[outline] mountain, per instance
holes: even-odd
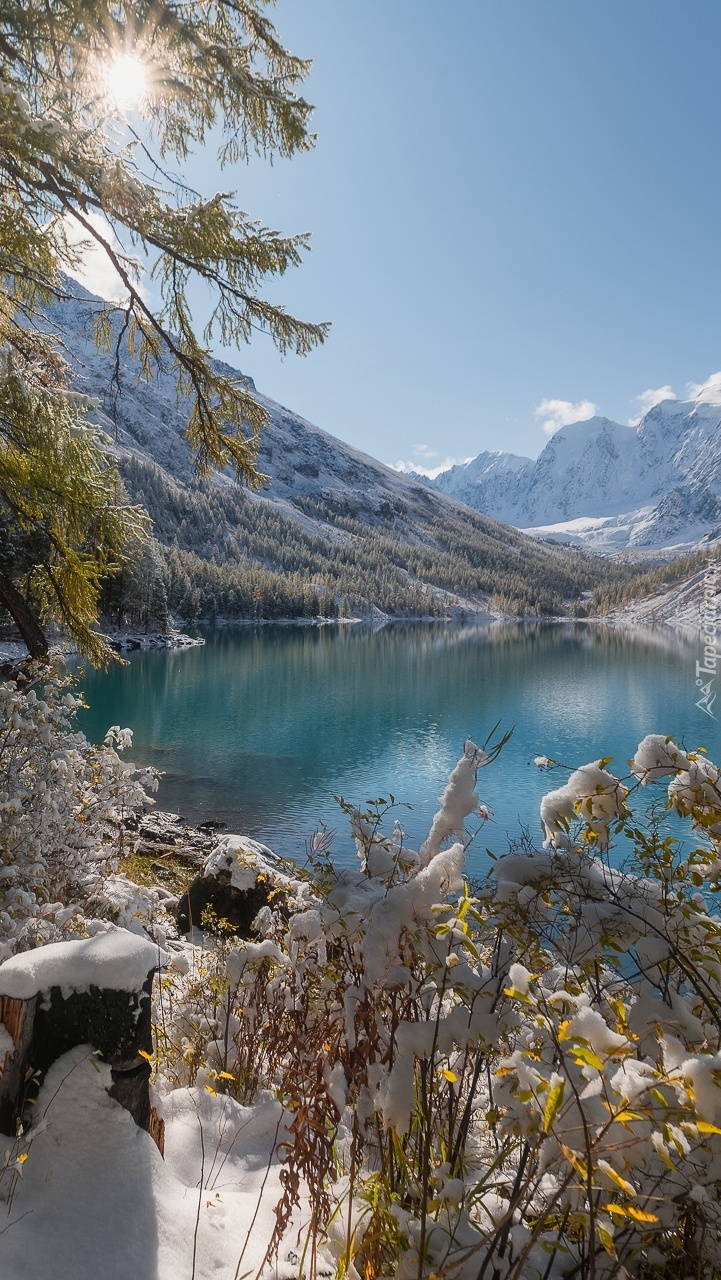
[[[502,453],[482,453],[470,462],[441,473],[432,483],[435,489],[459,500],[485,514],[536,535],[605,552],[623,550],[684,550],[721,533],[721,404],[699,399],[687,402],[666,400],[650,410],[635,429],[599,416],[563,427],[552,436],[536,461]]]
[[[515,511],[525,492],[534,464],[530,459],[502,451],[481,453],[467,463],[456,465],[439,475],[433,483],[438,490],[473,508],[481,492],[486,509]],[[506,523],[513,523],[504,516],[497,516]]]
[[[721,583],[717,586],[715,577],[709,577],[707,565],[703,565],[694,572],[672,583],[666,583],[645,595],[623,603],[609,610],[603,620],[610,626],[619,626],[623,628],[654,628],[660,623],[698,638],[700,626],[700,620],[705,613],[717,616],[721,608]]]
[[[548,547],[384,465],[330,435],[257,391],[248,377],[238,373],[269,412],[269,424],[262,436],[258,467],[271,481],[259,494],[240,489],[229,474],[216,475],[211,483],[199,484],[194,477],[192,454],[183,434],[186,415],[171,373],[162,371],[148,383],[139,378],[137,363],[123,347],[119,364],[119,395],[113,387],[114,353],[98,350],[89,335],[99,301],[73,282],[74,298],[51,307],[45,325],[60,338],[76,390],[100,398],[99,419],[110,437],[131,496],[145,504],[153,517],[170,605],[182,618],[222,614],[233,616],[287,616],[323,612],[442,613],[449,607],[516,614],[559,612],[596,590],[628,583],[632,570],[561,548]],[[497,463],[499,491],[518,468],[506,460]]]

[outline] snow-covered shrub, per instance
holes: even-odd
[[[45,672],[41,683],[29,684],[10,681],[0,684],[0,959],[16,949],[55,939],[74,917],[82,916],[89,899],[115,865],[122,848],[121,817],[150,803],[148,791],[157,785],[153,770],[142,770],[122,761],[118,753],[131,743],[130,731],[111,727],[102,746],[93,746],[73,725],[73,718],[82,703],[67,676]]]
[[[261,911],[256,942],[177,943],[156,1001],[159,1092],[180,1085],[230,1094],[248,1104],[272,1093],[284,1106],[282,1193],[266,1258],[272,1258],[297,1211],[305,1222],[303,1274],[314,1275],[331,1261],[339,1277],[393,1277],[397,1280],[545,1280],[638,1277],[661,1280],[721,1277],[721,920],[712,906],[721,876],[721,790],[716,766],[656,735],[640,744],[629,777],[615,777],[606,759],[577,769],[542,805],[548,847],[519,847],[495,862],[487,883],[472,897],[463,879],[468,818],[484,814],[475,792],[477,771],[490,757],[469,743],[448,784],[428,838],[417,852],[406,847],[401,826],[383,834],[384,800],[361,812],[347,805],[359,856],[358,869],[333,867],[324,838],[318,840],[309,875],[295,882],[287,912]],[[637,823],[632,814],[634,789],[649,784],[666,789],[668,805],[687,818],[700,842],[686,849],[664,833],[662,814]],[[609,847],[614,835],[627,841],[625,864]]]
[[[334,867],[325,837],[316,840],[309,871],[285,884],[281,905],[262,908],[253,942],[226,936],[169,941],[170,960],[155,993],[155,1082],[159,1105],[199,1114],[223,1092],[238,1124],[242,1106],[273,1108],[278,1120],[267,1167],[282,1153],[278,1202],[264,1262],[292,1246],[298,1275],[405,1280],[625,1280],[721,1280],[721,924],[713,904],[721,879],[721,773],[706,757],[655,735],[641,742],[627,777],[617,777],[604,759],[579,768],[542,802],[546,847],[524,842],[494,862],[488,881],[472,897],[464,877],[468,822],[488,816],[476,795],[477,772],[495,755],[468,743],[447,785],[427,839],[417,851],[407,847],[401,825],[382,830],[395,802],[380,800],[361,811],[347,805],[359,859],[357,868]],[[62,683],[51,679],[40,693],[6,685],[0,753],[6,948],[39,940],[61,929],[65,911],[83,910],[113,860],[115,823],[122,805],[144,802],[140,781],[110,745],[94,749],[70,727],[76,701]],[[157,898],[112,875],[102,891],[130,928],[159,909]],[[634,793],[651,784],[691,829],[684,846],[665,833],[662,814],[633,818]],[[32,1152],[9,1148],[0,1182],[12,1192]],[[200,1170],[201,1213],[205,1168],[221,1166],[227,1134],[219,1129],[217,1150]],[[243,1274],[242,1256],[227,1267]]]
[[[545,846],[567,847],[569,843],[567,833],[570,824],[576,818],[581,818],[585,821],[587,833],[602,843],[608,844],[610,824],[625,815],[625,799],[628,793],[621,782],[603,768],[603,761],[582,766],[571,774],[564,786],[547,794],[542,800],[540,812],[546,835]]]

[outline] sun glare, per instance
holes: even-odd
[[[107,94],[118,107],[127,109],[140,106],[148,88],[148,79],[147,68],[140,58],[132,54],[117,54],[105,68],[104,79]]]

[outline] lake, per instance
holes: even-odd
[[[86,734],[99,741],[111,723],[134,729],[133,759],[164,770],[157,803],[197,823],[214,817],[290,856],[301,859],[317,825],[336,830],[333,855],[339,863],[355,856],[347,821],[332,797],[360,803],[390,793],[413,807],[397,812],[414,848],[425,835],[446,779],[468,736],[480,745],[496,722],[515,733],[498,761],[480,773],[479,798],[492,812],[469,855],[471,870],[479,874],[488,866],[486,848],[501,854],[523,824],[540,840],[538,805],[544,792],[562,784],[566,775],[539,771],[531,761],[541,753],[572,767],[611,754],[620,774],[646,732],[672,734],[690,747],[705,744],[712,759],[721,755],[719,724],[695,707],[697,645],[660,632],[626,634],[586,624],[527,624],[460,628],[448,624],[398,623],[375,630],[362,626],[290,627],[235,627],[203,632],[207,645],[183,651],[150,651],[131,654],[128,665],[105,673],[84,671],[81,683],[91,707],[81,719]]]

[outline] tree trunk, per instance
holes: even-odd
[[[4,574],[0,573],[0,603],[10,614],[16,624],[32,658],[44,661],[48,659],[48,643],[37,617],[27,602],[11,581]]]

